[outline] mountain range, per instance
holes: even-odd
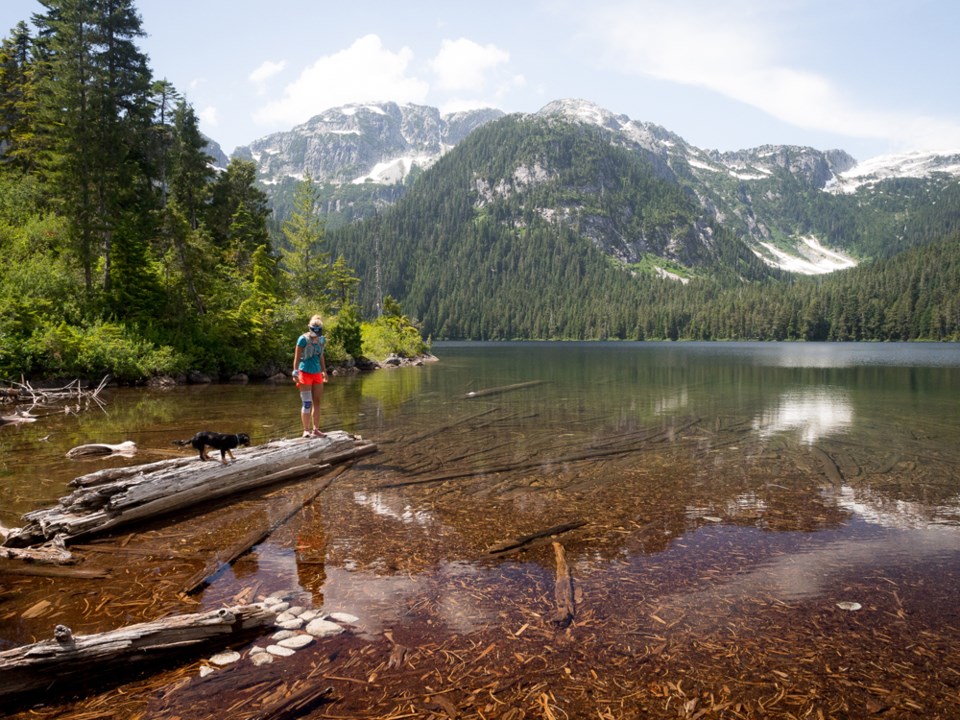
[[[946,236],[960,226],[960,154],[900,155],[860,162],[844,152],[778,144],[726,153],[698,148],[663,127],[635,120],[581,100],[558,100],[533,113],[507,115],[492,109],[447,115],[426,106],[371,103],[332,108],[287,132],[275,133],[236,150],[234,155],[251,161],[280,221],[289,212],[294,188],[309,175],[317,185],[327,223],[325,243],[334,256],[342,255],[361,277],[361,300],[368,313],[378,307],[386,293],[401,301],[436,337],[630,337],[637,319],[610,311],[625,306],[685,301],[668,288],[703,279],[718,292],[746,284],[788,282],[790,277],[823,276],[879,262]],[[673,336],[679,311],[659,326],[639,331],[642,336]],[[516,303],[523,304],[525,317],[503,320],[517,314]],[[712,290],[697,303],[712,303]],[[576,308],[590,308],[584,319]]]
[[[558,100],[545,105],[533,118],[553,118],[596,128],[609,142],[652,159],[660,177],[682,184],[696,194],[703,213],[748,238],[753,251],[771,266],[802,274],[819,274],[855,266],[859,260],[830,238],[785,230],[769,203],[754,202],[752,187],[763,188],[777,177],[788,177],[798,189],[850,194],[867,191],[883,180],[960,175],[960,153],[945,155],[922,153],[882,156],[860,163],[844,151],[784,145],[768,145],[732,152],[699,149],[659,125],[632,120],[583,100]],[[257,175],[281,216],[287,209],[293,186],[308,175],[323,188],[324,210],[354,221],[398,200],[405,185],[480,126],[505,116],[501,110],[483,109],[442,115],[438,109],[419,105],[386,102],[347,105],[327,110],[289,131],[273,133],[236,149],[232,155],[256,163]],[[608,246],[612,254],[627,263],[639,259],[628,243],[613,243],[602,237],[593,237],[595,243]],[[217,165],[225,166],[227,159],[215,142],[209,148]]]

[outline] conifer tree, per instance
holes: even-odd
[[[318,213],[318,192],[312,177],[308,176],[297,185],[294,193],[293,210],[281,228],[288,247],[282,248],[283,266],[289,276],[291,287],[296,297],[314,302],[327,300],[329,274],[329,255],[321,250],[324,237],[324,224]]]

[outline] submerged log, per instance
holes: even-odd
[[[476,391],[472,391],[465,394],[465,398],[470,399],[509,392],[520,389],[531,387],[542,384],[547,381],[540,380],[517,383],[505,386],[484,389]]]
[[[541,538],[549,537],[562,534],[579,528],[587,524],[585,520],[577,520],[572,522],[566,523],[548,528],[516,539],[504,542],[488,548],[487,552],[490,554],[499,554],[522,548]]]
[[[125,456],[133,456],[137,451],[137,445],[132,441],[125,441],[118,444],[99,443],[87,444],[75,447],[68,451],[66,455],[70,458],[91,457],[115,454]]]
[[[342,431],[334,431],[321,438],[302,438],[279,440],[235,452],[236,460],[226,465],[213,461],[202,462],[198,457],[165,460],[124,469],[120,472],[114,468],[80,477],[70,482],[78,489],[59,500],[60,505],[24,514],[24,527],[10,533],[3,545],[10,547],[27,547],[58,536],[69,542],[131,523],[196,506],[208,501],[287,480],[305,473],[303,466],[312,466],[314,470],[325,464],[350,460],[376,451],[376,445]]]
[[[73,635],[70,629],[62,625],[57,626],[52,639],[0,652],[0,699],[22,696],[39,691],[66,689],[122,667],[128,677],[132,666],[141,665],[181,654],[188,650],[224,646],[274,622],[276,614],[260,603],[230,607],[202,613],[175,616],[92,635]]]

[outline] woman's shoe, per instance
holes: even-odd
[[[312,435],[314,434],[309,431],[305,430],[302,435],[303,438],[308,438],[314,436]]]
[[[319,438],[327,437],[325,433],[316,428],[314,428],[311,434],[315,437],[321,437]]]

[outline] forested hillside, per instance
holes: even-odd
[[[384,292],[398,298],[433,338],[512,339],[671,339],[870,340],[957,339],[958,321],[954,298],[960,296],[960,280],[944,258],[955,245],[960,213],[960,186],[954,177],[886,181],[855,195],[833,195],[784,171],[749,185],[750,201],[781,234],[815,233],[859,254],[865,261],[859,268],[819,278],[796,278],[764,264],[736,233],[705,212],[689,181],[641,154],[615,145],[594,128],[580,124],[512,116],[481,127],[421,177],[404,198],[376,219],[328,233],[328,242],[361,275],[361,301],[371,312]]]

